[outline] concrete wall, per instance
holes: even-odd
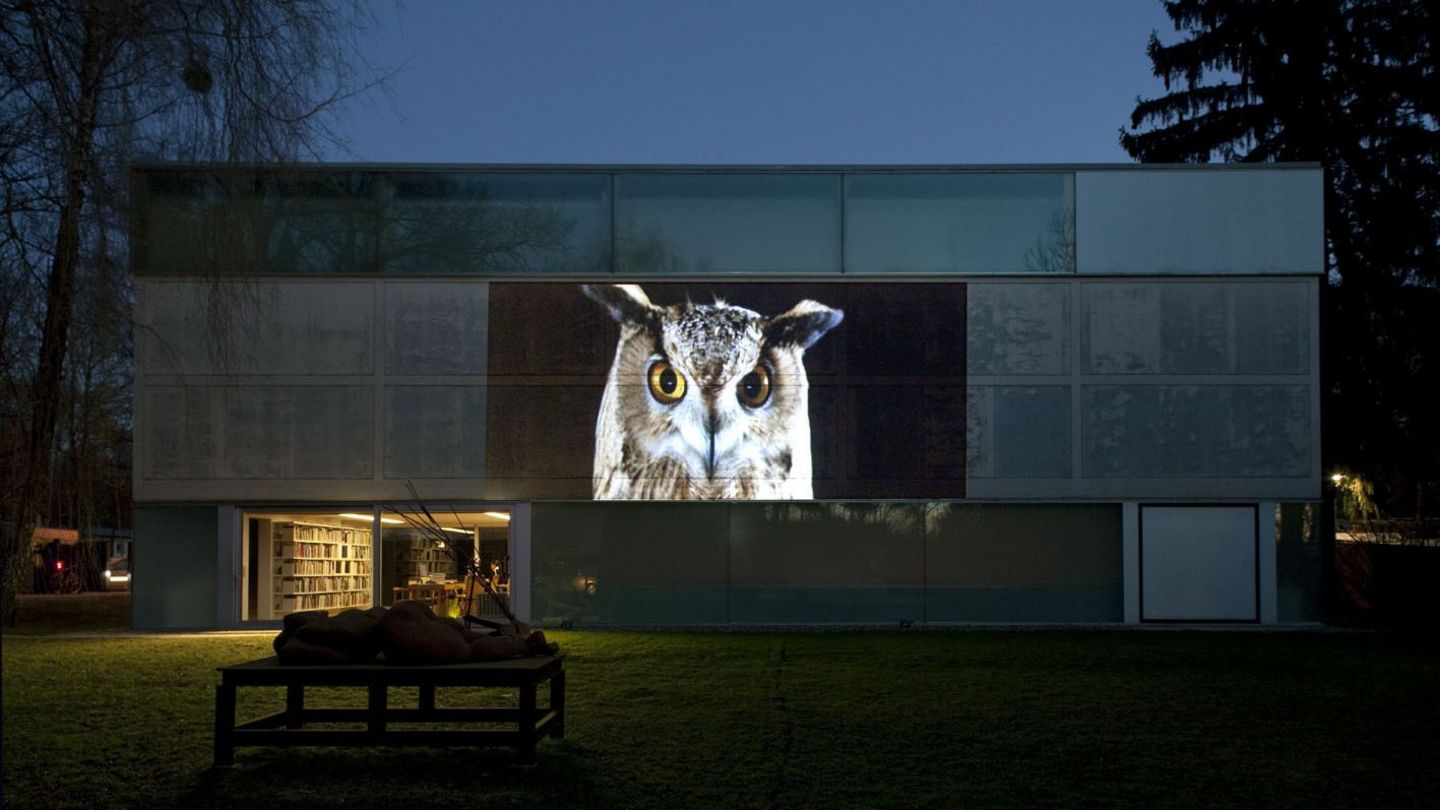
[[[973,498],[1318,498],[1318,278],[1071,279],[972,280],[967,290],[967,491]],[[227,315],[228,341],[209,336],[210,290],[199,281],[139,281],[136,500],[368,500],[405,498],[409,481],[427,498],[485,498],[486,446],[488,284],[471,281],[269,281],[223,288],[218,309]]]
[[[1318,279],[1076,279],[1064,281],[976,281],[969,283],[967,491],[974,498],[1096,497],[1105,498],[1316,498],[1320,495],[1318,387]]]
[[[479,498],[483,491],[488,284],[462,279],[444,282],[309,279],[214,285],[192,280],[139,279],[137,285],[136,500],[221,500],[314,498],[357,501],[406,498],[405,482],[412,480],[426,497]]]

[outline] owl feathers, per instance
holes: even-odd
[[[585,295],[604,306],[620,326],[620,335],[597,420],[593,483],[595,499],[808,499],[813,497],[807,377],[803,363],[803,352],[842,321],[844,312],[807,299],[786,312],[770,317],[717,299],[713,304],[654,305],[638,285],[581,285]]]

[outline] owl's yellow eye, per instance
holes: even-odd
[[[737,397],[742,404],[751,408],[757,408],[765,404],[770,395],[771,389],[770,373],[764,365],[758,365],[742,379],[737,387]]]
[[[654,362],[650,367],[647,375],[650,393],[660,403],[669,405],[677,403],[684,397],[686,390],[686,384],[684,376],[674,369],[668,362],[662,360]]]

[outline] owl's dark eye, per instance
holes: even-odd
[[[684,397],[686,390],[685,378],[666,361],[661,360],[653,363],[650,367],[647,375],[650,393],[658,402],[668,405],[677,403]]]
[[[741,380],[737,388],[737,397],[742,404],[751,408],[757,408],[767,403],[771,390],[771,380],[769,370],[764,365],[758,365]]]

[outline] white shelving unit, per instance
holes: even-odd
[[[333,612],[349,608],[366,608],[371,606],[373,597],[372,531],[368,529],[298,521],[273,521],[270,526],[271,552],[270,562],[272,618],[278,618],[292,612],[308,610],[327,610]]]

